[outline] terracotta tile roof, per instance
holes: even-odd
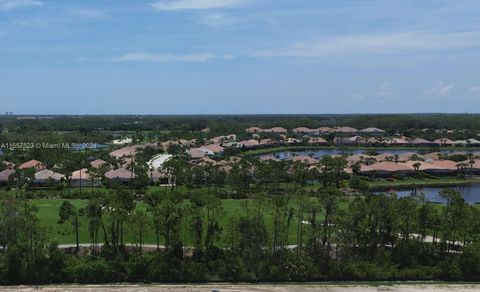
[[[422,155],[414,152],[406,152],[398,155],[398,161],[399,161],[403,162],[408,161],[412,159],[412,157],[416,156],[416,157],[421,159],[425,159],[426,158]]]
[[[18,168],[21,169],[36,168],[37,170],[41,170],[45,169],[45,168],[41,162],[36,160],[30,160],[20,165]]]
[[[415,144],[413,145],[418,144],[416,145],[421,144],[432,144],[434,143],[430,141],[422,138],[415,138],[412,142],[412,144]]]
[[[393,154],[389,153],[383,153],[381,154],[377,154],[379,155],[372,156],[377,162],[384,161],[390,158],[393,158],[394,156]]]
[[[231,135],[224,136],[220,136],[212,138],[208,141],[211,143],[218,144],[229,141],[235,141],[236,139],[236,135],[234,134],[229,134]]]
[[[247,132],[250,133],[262,132],[262,129],[258,127],[250,127],[244,130]]]
[[[135,176],[132,172],[128,170],[123,168],[118,168],[120,169],[111,170],[105,173],[105,177],[109,179],[116,179],[125,180],[129,180],[135,177]]]
[[[309,137],[308,143],[311,144],[326,144],[327,142],[326,140],[320,137],[311,137],[310,139]]]
[[[371,165],[362,165],[361,168],[361,172],[370,172],[374,171],[383,172],[400,172],[411,171],[414,169],[408,165],[402,163],[388,162],[379,162]]]
[[[253,139],[248,139],[250,140],[245,140],[238,142],[241,144],[245,147],[251,147],[258,146],[259,144],[259,142],[257,140]]]
[[[81,180],[79,179],[86,180],[90,180],[91,178],[90,174],[89,174],[87,169],[86,168],[82,168],[84,169],[77,170],[72,173],[71,179],[74,180]]]
[[[399,137],[401,138],[394,138],[390,140],[389,144],[396,145],[402,145],[409,144],[409,140],[408,139],[404,137]]]
[[[318,160],[312,157],[305,155],[301,155],[303,156],[296,156],[291,160],[294,162],[300,161],[301,162],[309,164],[314,164],[318,162]]]
[[[6,169],[0,172],[0,182],[7,182],[11,174],[15,173],[15,170],[13,169]]]
[[[270,129],[264,129],[265,132],[278,133],[286,133],[288,132],[285,128],[281,127],[274,127]]]
[[[318,130],[316,129],[312,129],[305,127],[297,127],[292,130],[292,132],[297,133],[309,133],[318,132]]]
[[[333,129],[330,127],[319,127],[317,130],[321,133],[327,133],[332,131]]]
[[[364,159],[373,158],[375,157],[364,154],[354,154],[356,155],[351,155],[346,158],[347,161],[350,162],[355,162],[363,160]]]
[[[300,140],[293,138],[290,137],[286,139],[285,142],[289,144],[292,144],[301,143],[301,140]]]
[[[454,141],[451,140],[446,138],[440,138],[442,139],[437,139],[432,142],[439,145],[448,145],[450,146],[454,144]]]
[[[384,133],[385,131],[381,129],[374,127],[370,127],[360,130],[360,132],[365,133]]]
[[[409,161],[404,164],[410,165],[413,169],[413,165],[417,163],[420,163],[419,170],[424,171],[436,171],[434,170],[441,171],[455,171],[458,169],[457,164],[459,163],[449,160],[437,160],[429,162],[415,161]]]
[[[94,168],[99,168],[104,165],[108,163],[107,162],[101,159],[97,159],[95,160],[91,162],[90,161],[90,165]]]
[[[353,133],[358,132],[358,129],[351,127],[337,127],[333,129],[334,132],[341,133]]]
[[[261,145],[271,145],[275,144],[275,141],[271,139],[267,138],[268,139],[261,139],[259,143]]]
[[[35,181],[41,181],[45,180],[50,179],[57,181],[59,181],[65,177],[63,174],[57,173],[53,171],[48,169],[45,169],[35,173]]]
[[[118,149],[113,151],[109,153],[110,156],[118,159],[122,157],[131,156],[135,156],[137,152],[141,147],[137,145],[133,145],[135,146],[129,146]]]
[[[206,156],[207,154],[206,152],[201,150],[197,148],[193,148],[187,151],[187,152],[192,159],[198,159]]]
[[[224,152],[224,147],[223,147],[218,144],[210,144],[208,145],[202,146],[201,145],[200,150],[204,149],[213,152],[215,154]]]

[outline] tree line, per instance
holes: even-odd
[[[147,209],[138,208],[133,193],[117,187],[99,198],[92,199],[79,209],[66,200],[58,211],[59,224],[68,224],[73,232],[78,234],[80,222],[87,224],[90,241],[89,248],[76,247],[70,250],[59,249],[56,243],[49,241],[36,213],[35,207],[26,200],[7,197],[0,200],[0,284],[31,284],[68,282],[95,283],[126,281],[154,282],[163,281],[276,281],[363,280],[417,280],[421,279],[480,280],[479,210],[476,206],[467,204],[457,192],[447,188],[441,194],[446,203],[442,205],[435,205],[422,198],[367,194],[353,198],[347,196],[332,185],[316,190],[299,189],[288,193],[262,192],[247,200],[243,200],[240,208],[227,216],[221,200],[214,193],[206,191],[152,193],[144,198]],[[156,240],[153,248],[145,248],[145,238],[152,234]]]

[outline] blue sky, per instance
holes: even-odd
[[[0,112],[10,111],[21,114],[165,114],[352,113],[429,112],[480,112],[480,0],[437,1],[421,0],[376,1],[270,0],[108,0],[65,1],[61,0],[0,0]]]

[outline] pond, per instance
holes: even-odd
[[[415,153],[424,154],[434,152],[428,149],[417,150],[419,149],[377,149],[373,148],[371,149],[353,149],[349,150],[335,149],[316,149],[296,151],[284,151],[261,155],[264,156],[272,155],[281,160],[288,160],[295,156],[310,156],[318,159],[323,156],[330,155],[349,155],[362,154],[370,152],[374,152],[378,154],[382,154],[387,153],[394,155],[400,155],[404,153],[409,153],[413,152]],[[443,149],[437,152],[439,152],[447,154],[457,152],[455,153],[464,152],[478,152],[478,150],[464,149],[460,150],[447,150]]]
[[[441,198],[439,194],[445,187],[419,187],[415,188],[401,188],[387,191],[379,192],[374,193],[379,193],[394,192],[400,197],[412,196],[413,197],[419,197],[423,193],[428,201],[436,203],[445,203],[445,200]],[[480,203],[480,184],[472,184],[470,185],[462,185],[449,187],[459,192],[467,203]]]

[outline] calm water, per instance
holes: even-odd
[[[446,187],[421,187],[417,188],[406,188],[390,190],[395,192],[399,197],[404,197],[408,196],[417,197],[423,193],[428,201],[439,203],[444,203],[445,201],[441,198],[439,194]],[[454,189],[460,193],[467,203],[480,203],[480,184],[473,184],[471,185],[455,186],[450,188]],[[375,192],[378,193],[384,193],[389,191],[384,191],[382,192]]]
[[[349,155],[362,154],[370,152],[374,152],[380,154],[389,153],[393,155],[399,155],[405,153],[410,153],[412,152],[421,154],[425,154],[434,151],[430,151],[427,149],[422,150],[408,149],[356,149],[352,150],[330,149],[317,149],[313,150],[291,151],[277,152],[270,154],[264,154],[267,155],[272,155],[281,160],[286,160],[290,159],[295,156],[310,156],[318,159],[326,155],[343,155],[341,154]],[[442,150],[438,151],[443,153],[464,152],[478,152],[478,150],[462,149],[461,151],[457,150],[454,151],[450,150]]]

